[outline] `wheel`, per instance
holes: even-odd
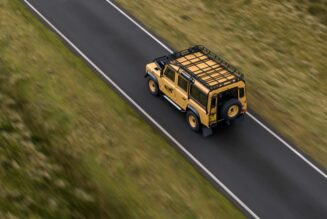
[[[200,129],[200,121],[197,115],[193,112],[189,110],[188,112],[187,110],[186,116],[187,122],[190,127],[193,131],[198,132]]]
[[[231,99],[224,103],[224,104],[221,111],[222,118],[223,118],[228,121],[230,121],[234,120],[239,116],[241,112],[242,106],[238,99]]]
[[[159,88],[157,83],[151,78],[149,78],[148,81],[148,86],[149,90],[152,95],[157,96],[159,95]]]

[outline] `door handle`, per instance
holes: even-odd
[[[188,98],[182,97],[183,100],[186,100]]]
[[[164,88],[165,86],[165,90],[166,89],[170,92],[174,91],[172,90],[174,89],[170,87],[165,85]]]

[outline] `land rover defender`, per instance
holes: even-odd
[[[243,75],[238,69],[228,63],[205,47],[197,45],[185,50],[157,58],[152,62],[146,65],[146,76],[149,90],[152,95],[159,96],[160,94],[180,111],[186,112],[186,121],[192,130],[198,131],[202,128],[204,135],[208,135],[212,134],[212,127],[223,121],[229,122],[234,120],[245,114],[247,110],[247,104],[245,88],[245,83]]]

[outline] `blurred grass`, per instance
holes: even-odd
[[[327,167],[327,50],[327,0],[289,0],[238,0],[230,1],[198,0],[192,1],[182,0],[176,1],[172,0],[162,1],[141,0],[137,1],[119,0],[117,2],[177,50],[183,49],[195,44],[203,44],[224,57],[244,71],[247,82],[250,107],[281,134],[294,143],[303,151],[323,166]]]
[[[324,24],[325,25],[327,25],[327,1],[325,0],[297,0],[298,4],[295,4],[296,8],[302,11],[307,12],[313,16],[318,18],[320,22]]]
[[[0,218],[169,218],[243,218],[242,214],[225,198],[220,194],[171,146],[100,79],[51,32],[45,28],[18,0],[0,1]]]

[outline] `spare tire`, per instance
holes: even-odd
[[[239,100],[235,98],[233,99],[231,99],[225,102],[221,109],[221,116],[226,120],[227,120],[231,121],[235,119],[240,115],[242,108],[242,106]]]

